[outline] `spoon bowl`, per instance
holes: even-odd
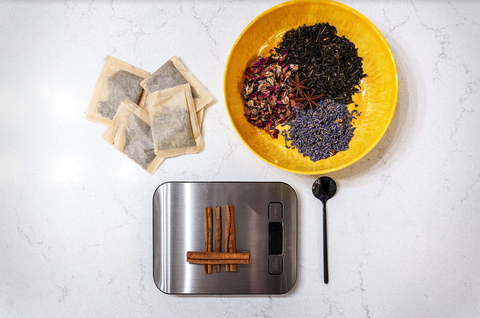
[[[331,178],[327,176],[318,178],[314,182],[312,188],[313,195],[320,200],[323,204],[323,250],[324,272],[324,283],[328,284],[329,279],[328,270],[328,262],[327,239],[327,230],[326,207],[326,202],[336,194],[337,188],[335,181]]]
[[[337,187],[335,182],[332,178],[325,176],[319,178],[315,180],[312,187],[312,191],[315,197],[316,197],[325,204],[326,202],[336,194]]]

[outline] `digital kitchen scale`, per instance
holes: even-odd
[[[297,273],[297,199],[295,191],[288,184],[277,182],[165,182],[157,188],[153,197],[153,268],[154,282],[161,291],[167,294],[282,294],[291,290],[296,283]],[[236,237],[236,253],[250,253],[250,264],[237,264],[237,272],[226,271],[224,264],[219,272],[204,274],[203,265],[186,263],[186,251],[205,251],[204,208],[211,207],[214,212],[216,206],[221,207],[222,217],[222,252],[224,252],[225,218],[226,205],[233,205]]]

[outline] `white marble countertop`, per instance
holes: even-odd
[[[322,262],[321,203],[311,195],[311,185],[317,176],[296,175],[274,168],[257,158],[239,139],[230,124],[223,100],[223,70],[230,50],[238,35],[252,19],[279,1],[225,1],[221,2],[133,1],[64,1],[22,2],[4,1],[0,3],[0,200],[0,317],[369,317],[480,317],[480,114],[478,110],[480,95],[480,5],[474,1],[343,1],[370,19],[384,35],[396,58],[399,80],[399,97],[393,121],[382,140],[368,155],[349,167],[329,175],[337,180],[339,191],[329,203],[329,239],[330,285],[323,284]],[[285,181],[296,190],[299,201],[299,265],[297,286],[284,296],[228,297],[184,297],[165,295],[157,289],[152,278],[152,194],[160,183],[177,180],[194,181]],[[152,177],[99,138],[105,127],[85,120],[84,114],[104,56],[111,55],[151,72],[175,54],[181,57],[190,71],[210,90],[217,102],[206,111],[203,131],[206,147],[203,153],[167,160]]]

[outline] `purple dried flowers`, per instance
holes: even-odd
[[[268,57],[259,57],[246,68],[244,79],[242,97],[243,97],[245,109],[245,116],[250,123],[259,128],[263,129],[274,139],[278,138],[279,130],[275,128],[278,124],[282,124],[293,117],[292,108],[301,107],[301,104],[295,101],[295,96],[289,92],[291,88],[287,81],[291,75],[290,65],[284,63],[286,51],[279,54],[273,54]]]
[[[287,148],[295,147],[304,157],[307,156],[314,162],[321,159],[325,159],[333,155],[337,152],[347,150],[355,129],[352,125],[352,121],[355,117],[349,111],[346,105],[324,100],[317,103],[318,107],[306,110],[296,109],[293,110],[295,117],[288,122],[290,129],[282,131],[282,135],[285,139],[285,144]]]

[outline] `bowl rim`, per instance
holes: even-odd
[[[242,31],[234,43],[230,51],[226,61],[223,79],[223,84],[224,100],[230,122],[234,129],[237,135],[247,147],[247,148],[263,161],[275,167],[289,172],[306,175],[317,175],[324,174],[340,170],[356,162],[362,158],[373,149],[384,136],[393,118],[398,100],[398,74],[395,60],[389,44],[376,26],[366,17],[356,10],[344,4],[331,0],[290,0],[276,5],[268,9],[260,14],[249,23]],[[340,165],[331,168],[318,170],[305,171],[288,168],[277,164],[265,158],[251,147],[242,136],[235,123],[231,112],[228,106],[227,95],[227,75],[232,58],[233,53],[241,39],[250,27],[259,20],[273,11],[277,10],[283,6],[300,4],[298,3],[324,4],[336,6],[351,12],[372,28],[386,46],[393,65],[395,84],[394,93],[394,102],[383,130],[378,135],[376,139],[371,143],[361,152],[350,160]]]

